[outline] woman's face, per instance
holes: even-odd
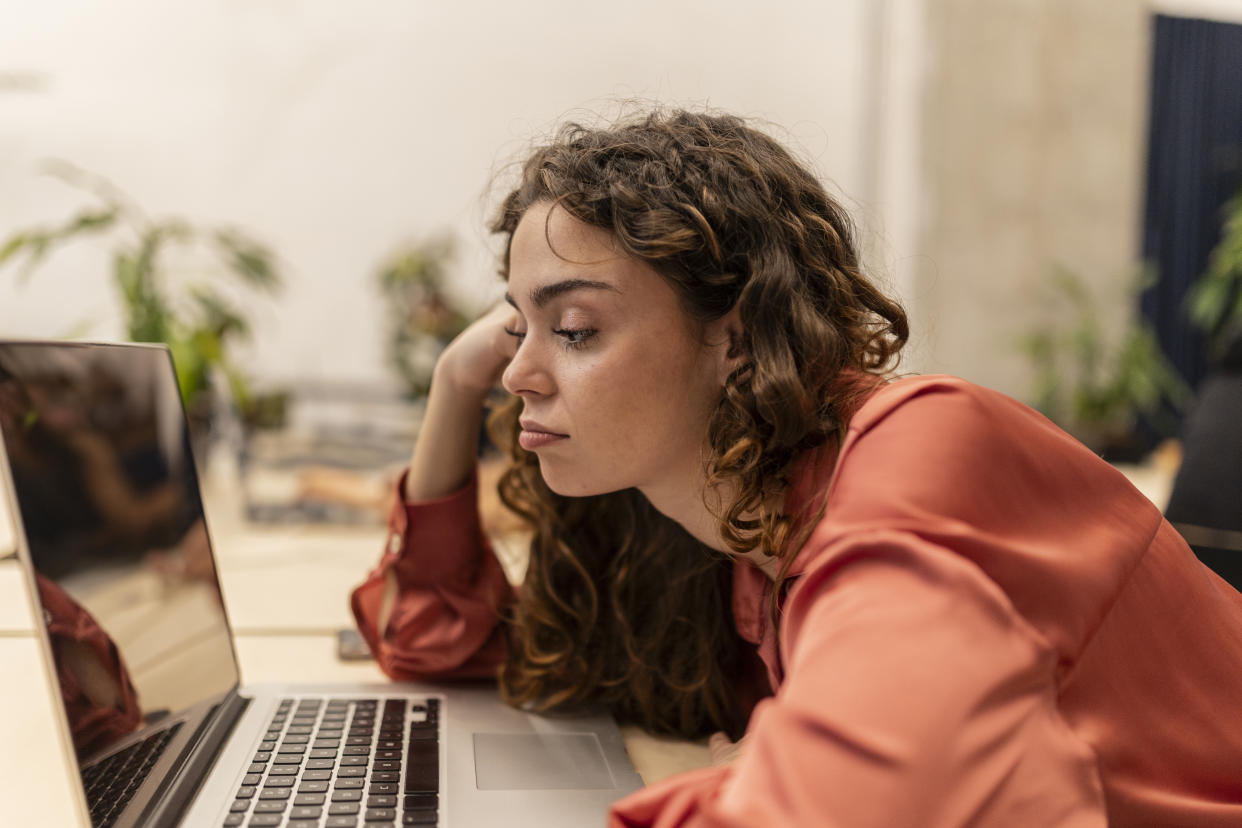
[[[728,371],[728,338],[723,322],[698,325],[685,314],[671,285],[648,265],[621,252],[610,233],[581,222],[543,201],[526,210],[511,240],[507,300],[517,309],[511,329],[517,343],[516,353],[502,376],[504,388],[523,399],[521,445],[537,454],[542,475],[551,490],[566,496],[585,496],[638,487],[656,504],[669,497],[680,499],[700,488],[707,425]]]

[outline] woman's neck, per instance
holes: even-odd
[[[730,498],[718,489],[708,491],[702,473],[685,485],[654,488],[642,488],[642,492],[657,510],[680,525],[692,536],[711,549],[742,559],[761,570],[771,579],[776,580],[782,561],[757,549],[742,553],[732,552],[721,532],[722,524],[717,515],[723,511],[722,504],[729,502]]]

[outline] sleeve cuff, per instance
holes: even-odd
[[[408,502],[403,498],[408,468],[398,479],[389,516],[385,552],[401,581],[412,585],[427,584],[443,584],[471,581],[487,548],[482,532],[477,503],[478,483],[474,472],[461,488],[444,496],[424,501]]]

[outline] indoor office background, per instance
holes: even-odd
[[[1208,370],[1204,344],[1182,311],[1187,288],[1221,234],[1220,206],[1242,180],[1242,115],[1227,46],[1242,28],[1241,0],[842,0],[831,2],[440,3],[184,2],[55,0],[5,9],[0,34],[0,242],[18,240],[0,270],[0,335],[126,339],[135,311],[120,296],[117,254],[136,251],[134,230],[169,221],[157,263],[172,305],[195,315],[194,288],[212,284],[253,331],[225,343],[249,395],[277,401],[251,418],[280,432],[318,410],[340,435],[394,423],[350,459],[348,441],[268,448],[269,456],[347,468],[391,467],[407,449],[401,418],[416,422],[418,392],[440,341],[501,293],[486,222],[515,157],[565,119],[595,120],[650,103],[716,107],[760,119],[816,167],[854,212],[871,272],[904,300],[914,324],[903,370],[954,373],[1047,408],[1083,439],[1112,440],[1121,423],[1139,436],[1118,458],[1134,464],[1182,423],[1171,401],[1138,419],[1109,383],[1128,363],[1117,353],[1144,318],[1192,390]],[[281,289],[254,289],[221,259],[210,234],[223,226],[261,243]],[[81,228],[31,266],[31,238],[100,211],[100,187],[116,187],[125,209],[107,226]],[[1194,204],[1195,209],[1152,213],[1152,186],[1163,204]],[[1085,388],[1095,407],[1084,414],[1070,403]],[[326,499],[351,480],[320,478]],[[1073,349],[1094,336],[1095,365]],[[272,500],[295,485],[274,477]],[[1182,165],[1160,168],[1149,147]],[[1171,89],[1160,78],[1196,70]],[[1142,277],[1141,263],[1171,257]]]
[[[46,0],[0,4],[0,337],[167,338],[176,353],[207,494],[208,521],[239,667],[246,682],[386,680],[372,661],[343,659],[336,633],[354,625],[347,598],[385,548],[383,518],[394,475],[409,455],[430,366],[446,337],[501,294],[487,220],[521,152],[567,118],[593,121],[650,104],[711,106],[756,118],[813,165],[856,217],[868,270],[906,303],[914,332],[901,369],[956,374],[1038,405],[1120,467],[1162,509],[1196,462],[1210,470],[1182,501],[1198,507],[1225,501],[1224,512],[1184,512],[1177,525],[1206,528],[1195,549],[1206,558],[1217,542],[1242,551],[1240,393],[1218,377],[1222,338],[1242,280],[1242,200],[1226,235],[1224,207],[1242,185],[1242,0],[632,0],[628,3],[267,0]],[[11,517],[0,509],[0,695],[0,743],[30,747],[0,755],[0,824],[73,824],[77,767],[57,750],[60,712],[52,703]],[[647,784],[709,762],[707,744],[657,739],[628,726],[625,747]],[[523,536],[483,484],[482,516],[511,579],[521,578]],[[168,573],[144,572],[121,595],[191,597]],[[1208,322],[1190,320],[1187,296],[1208,309]],[[1207,441],[1173,441],[1206,422]],[[1221,401],[1215,420],[1196,416]]]

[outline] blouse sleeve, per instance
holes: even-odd
[[[1052,653],[1010,605],[1002,592],[971,564],[951,552],[904,533],[879,531],[850,538],[821,559],[791,594],[786,607],[784,659],[787,678],[776,696],[755,709],[741,757],[732,765],[674,777],[617,803],[611,816],[611,826],[917,826],[1004,825],[1029,824],[1033,814],[1046,826],[1106,826],[1106,817],[1093,755],[1070,735],[1056,708]]]
[[[352,592],[351,605],[359,630],[384,673],[397,680],[493,677],[505,657],[506,645],[500,611],[513,600],[513,591],[481,527],[477,506],[477,482],[473,477],[464,488],[440,499],[410,504],[402,498],[405,474],[398,482],[388,522],[388,542],[381,560],[365,581]],[[395,578],[396,596],[385,627],[379,630],[378,621],[390,573]]]

